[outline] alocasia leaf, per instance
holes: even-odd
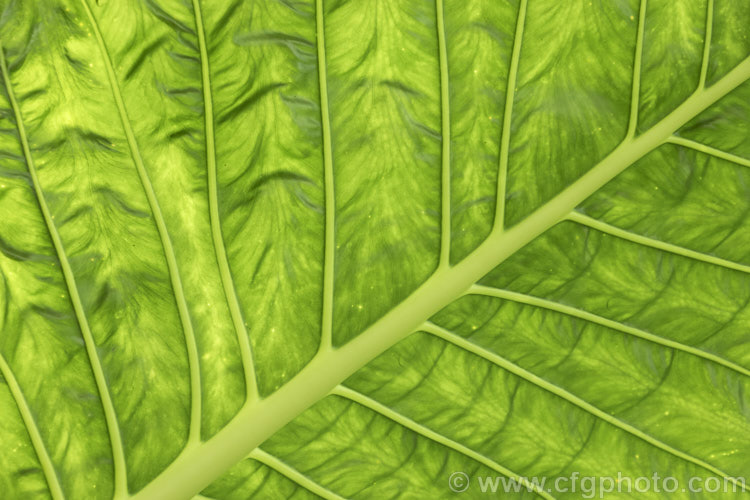
[[[740,0],[1,0],[0,5],[0,407],[0,496],[4,499],[145,499],[348,498],[451,498],[450,474],[467,474],[466,499],[483,497],[476,478],[500,476],[519,480],[520,490],[502,497],[579,498],[582,493],[537,487],[520,477],[664,477],[724,481],[731,497],[744,498],[750,437],[750,3]],[[645,498],[715,498],[684,490],[637,492]]]

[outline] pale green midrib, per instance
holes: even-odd
[[[706,84],[712,39],[712,30],[714,7],[714,0],[708,0],[707,5],[705,31],[704,44],[698,88],[700,90],[704,89]]]
[[[220,431],[198,448],[179,457],[158,477],[134,497],[140,500],[160,500],[170,496],[187,497],[198,492],[298,414],[323,397],[334,387],[378,355],[417,329],[422,323],[461,295],[487,273],[533,239],[561,220],[586,198],[629,166],[661,144],[674,132],[707,107],[750,78],[750,56],[714,85],[689,97],[686,101],[649,130],[618,147],[580,178],[516,225],[506,230],[493,230],[488,238],[466,258],[449,269],[436,273],[399,304],[349,342],[333,351],[317,356],[280,389],[255,404],[247,405]]]
[[[478,356],[546,391],[559,397],[592,415],[634,436],[659,449],[681,459],[703,468],[731,482],[746,491],[745,485],[734,477],[707,462],[675,448],[606,412],[559,386],[546,380],[498,355],[443,328],[426,321],[421,330]]]
[[[258,389],[252,351],[249,336],[244,321],[229,264],[221,228],[218,205],[218,185],[214,131],[213,102],[211,92],[211,81],[207,47],[200,4],[200,0],[192,0],[200,55],[205,122],[207,176],[208,182],[209,215],[212,240],[220,273],[221,281],[233,324],[238,340],[243,367],[246,390],[246,403],[258,399]]]
[[[667,142],[680,146],[692,149],[702,153],[746,167],[750,167],[750,159],[744,158],[701,143],[696,141],[676,136],[672,136]]]
[[[513,45],[509,67],[508,79],[506,83],[506,89],[499,154],[498,177],[496,192],[496,207],[493,225],[493,230],[504,231],[507,181],[510,147],[512,116],[515,92],[527,7],[527,0],[521,0],[517,16]]]
[[[24,424],[41,467],[53,500],[62,500],[66,497],[63,492],[53,463],[52,462],[31,410],[21,388],[16,379],[13,373],[2,354],[0,354],[0,373],[7,384],[21,416]]]
[[[647,4],[647,0],[641,0],[639,9],[638,24],[636,39],[632,80],[630,111],[630,115],[626,137],[632,138],[636,135],[638,123],[640,99],[641,72],[646,15]]]
[[[574,317],[654,343],[686,353],[723,366],[745,376],[750,376],[750,370],[715,354],[669,339],[651,333],[580,309],[537,297],[501,289],[478,285],[473,285],[467,293],[469,294],[489,296],[550,310]]]
[[[345,498],[331,491],[303,474],[299,471],[272,455],[257,447],[246,457],[255,460],[276,471],[295,483],[318,496],[327,500],[345,500]]]
[[[750,266],[707,254],[631,232],[585,215],[577,211],[573,211],[565,218],[571,221],[610,235],[621,239],[667,252],[694,260],[746,273],[750,273]]]
[[[334,181],[330,113],[328,98],[324,15],[323,0],[316,0],[316,38],[318,65],[318,83],[320,99],[323,146],[325,201],[325,232],[323,274],[323,290],[321,336],[319,352],[332,349],[333,309],[335,251],[335,210]]]
[[[94,339],[86,317],[73,272],[64,249],[63,243],[55,225],[38,178],[22,118],[21,111],[14,94],[4,53],[4,49],[0,42],[0,68],[14,115],[31,182],[46,226],[57,255],[74,312],[80,328],[85,347],[102,405],[112,452],[114,471],[114,498],[127,494],[127,478],[122,440],[115,410]]]
[[[109,82],[127,140],[131,155],[157,227],[167,264],[170,280],[183,330],[188,358],[191,396],[190,420],[188,442],[192,443],[200,441],[201,414],[201,405],[202,401],[199,358],[196,340],[173,245],[153,186],[144,164],[136,138],[129,119],[108,49],[102,36],[97,22],[86,0],[81,0],[90,22],[102,56]]]
[[[451,148],[449,72],[445,28],[443,0],[435,0],[436,6],[436,18],[438,46],[440,82],[441,120],[441,233],[439,263],[440,268],[450,267],[451,231]]]
[[[338,385],[330,393],[350,400],[381,415],[418,434],[469,458],[509,478],[517,481],[544,498],[554,500],[554,497],[530,482],[524,477],[505,467],[483,454],[432,430],[425,426],[387,407],[381,403],[357,391],[342,385]]]

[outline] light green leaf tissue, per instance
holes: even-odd
[[[534,498],[750,499],[750,267],[750,2],[734,0],[0,0],[0,497],[4,500],[152,500]]]

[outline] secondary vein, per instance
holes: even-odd
[[[581,319],[599,325],[670,348],[716,363],[745,376],[750,376],[750,370],[722,357],[686,344],[659,336],[641,329],[637,328],[576,308],[545,299],[506,290],[476,285],[469,290],[469,294],[489,296],[511,301],[557,312]]]
[[[318,68],[318,77],[321,111],[321,119],[323,142],[324,176],[325,194],[325,233],[323,275],[323,294],[321,336],[319,351],[332,349],[332,332],[335,250],[335,209],[334,180],[330,114],[328,98],[324,15],[323,0],[316,0],[316,33]]]
[[[738,165],[750,168],[750,159],[744,158],[701,143],[696,141],[691,140],[676,136],[672,136],[666,141],[670,143],[692,149],[711,156],[734,163]]]
[[[102,405],[112,451],[114,470],[114,498],[127,496],[127,474],[121,435],[114,406],[98,352],[78,290],[74,274],[67,257],[61,238],[55,225],[39,180],[29,144],[20,108],[16,99],[12,86],[2,44],[0,44],[0,68],[14,115],[19,136],[30,178],[43,218],[57,255],[74,312],[80,328],[85,347]]]
[[[421,330],[444,340],[478,356],[519,377],[561,398],[596,417],[672,455],[701,467],[729,481],[745,490],[743,482],[714,466],[690,454],[677,449],[641,430],[602,410],[563,388],[542,378],[502,357],[452,332],[432,323],[426,322]]]
[[[208,186],[209,215],[211,230],[211,235],[224,292],[238,340],[244,372],[247,402],[258,399],[258,389],[252,351],[247,329],[244,321],[229,264],[221,228],[218,205],[218,188],[212,95],[211,90],[211,82],[208,53],[200,4],[200,0],[192,0],[200,55],[205,122],[207,176]]]
[[[172,242],[152,183],[146,170],[124,102],[119,85],[106,44],[100,31],[99,26],[86,0],[81,0],[91,25],[101,53],[108,79],[135,167],[154,218],[165,256],[171,283],[183,330],[188,358],[188,365],[190,377],[191,399],[190,421],[188,442],[192,443],[200,440],[201,401],[200,367],[196,339]]]
[[[442,150],[441,155],[441,238],[439,264],[441,268],[450,267],[451,223],[451,141],[450,118],[450,95],[448,58],[445,29],[444,10],[443,0],[436,0],[436,15],[440,73]]]
[[[345,500],[343,497],[328,489],[311,479],[278,458],[259,448],[255,448],[247,457],[259,462],[276,471],[300,486],[306,489],[314,494],[327,500]]]
[[[467,257],[443,273],[435,273],[413,293],[353,339],[336,350],[312,360],[301,372],[272,395],[255,405],[243,408],[232,421],[207,442],[178,458],[168,470],[135,495],[136,500],[158,500],[166,495],[185,496],[196,493],[212,479],[256,447],[282,425],[327,394],[336,385],[381,353],[413,332],[420,324],[460,296],[483,276],[536,237],[560,221],[587,197],[645,155],[666,141],[671,134],[708,107],[750,78],[750,56],[713,85],[693,95],[650,129],[632,140],[626,140],[585,174],[523,220],[505,232],[495,231]],[[203,476],[191,475],[197,462],[208,469]],[[214,453],[222,460],[205,459]]]
[[[701,90],[705,88],[708,71],[708,67],[710,58],[710,51],[712,39],[712,32],[714,8],[714,0],[708,0],[707,4],[706,21],[704,45],[698,89]]]
[[[510,150],[512,115],[517,77],[527,6],[527,0],[521,0],[518,11],[513,45],[509,67],[501,135],[499,158],[498,183],[496,193],[496,210],[493,230],[504,231],[505,207],[505,200],[507,188],[508,165]]]
[[[639,16],[633,69],[630,112],[629,122],[626,137],[632,138],[636,135],[638,122],[642,63],[643,49],[647,4],[647,0],[641,0],[639,10]]]
[[[401,414],[364,394],[342,385],[338,385],[330,393],[350,400],[383,416],[416,433],[469,458],[507,477],[515,480],[532,490],[545,499],[554,500],[552,496],[527,480],[523,477],[486,456],[423,425]]]
[[[676,245],[658,240],[628,231],[593,218],[576,211],[573,211],[565,218],[569,220],[621,239],[667,252],[694,260],[746,273],[750,273],[750,266],[742,264],[718,257],[700,252]]]
[[[21,416],[35,452],[37,456],[50,491],[51,496],[53,500],[63,500],[65,497],[54,466],[31,410],[21,388],[5,359],[0,353],[0,373],[7,384]]]

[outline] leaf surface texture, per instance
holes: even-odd
[[[740,477],[745,473],[750,447],[747,388],[750,362],[750,4],[731,0],[506,1],[468,0],[215,0],[1,0],[0,5],[0,406],[0,490],[5,498],[214,498],[448,498],[448,475],[527,477],[608,476]],[[578,498],[531,489],[517,492],[518,498]]]

